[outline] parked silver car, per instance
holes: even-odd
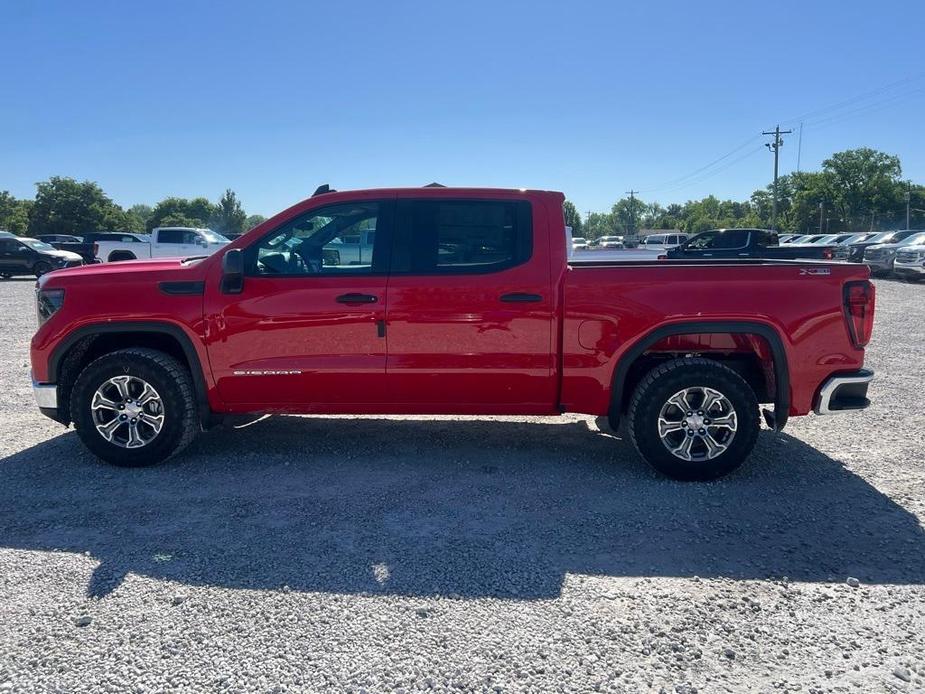
[[[903,247],[925,244],[925,232],[919,232],[894,243],[884,243],[868,246],[864,251],[863,262],[868,265],[874,274],[887,274],[893,270],[896,253]]]
[[[910,281],[918,281],[925,278],[925,243],[904,246],[896,251],[893,269],[895,274]]]
[[[598,241],[598,246],[603,249],[620,249],[624,248],[624,236],[603,236]]]

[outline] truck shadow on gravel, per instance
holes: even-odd
[[[183,456],[157,468],[130,470],[107,467],[89,456],[71,431],[0,461],[0,546],[25,550],[86,552],[99,562],[87,585],[88,595],[105,596],[130,572],[193,585],[347,593],[539,599],[559,596],[566,574],[761,579],[786,576],[799,581],[844,581],[848,575],[869,583],[925,583],[925,536],[915,516],[835,461],[792,437],[764,432],[751,461],[731,477],[713,484],[682,484],[659,477],[621,439],[589,429],[589,421],[471,421],[277,417],[237,430],[217,430],[202,436]]]

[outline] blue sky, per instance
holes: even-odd
[[[0,187],[31,198],[35,182],[56,174],[97,181],[119,204],[153,203],[169,195],[218,197],[227,186],[236,190],[249,213],[272,214],[307,196],[322,181],[340,189],[430,183],[559,189],[582,210],[603,210],[633,187],[647,200],[682,201],[709,194],[742,199],[770,181],[771,157],[756,134],[780,121],[793,128],[805,113],[800,168],[813,169],[832,151],[867,145],[901,156],[906,176],[925,184],[925,53],[922,49],[925,3],[917,2],[663,2],[296,2],[171,2],[36,2],[6,0],[0,28]],[[782,173],[797,168],[798,137],[793,133],[782,148]],[[730,152],[729,156],[698,174],[691,174]]]

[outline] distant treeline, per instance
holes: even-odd
[[[925,226],[925,187],[903,179],[900,158],[867,148],[837,152],[824,161],[821,172],[794,172],[779,178],[778,230],[797,232],[818,231],[841,232],[905,228],[908,195],[911,227]],[[694,233],[713,228],[740,227],[771,227],[773,188],[769,186],[754,192],[748,201],[721,200],[712,195],[702,199],[664,205],[639,199],[624,198],[615,203],[609,212],[593,213],[583,219],[571,201],[565,203],[566,218],[575,235],[593,239],[606,235],[624,234],[630,229],[677,229]]]
[[[265,220],[261,215],[247,215],[235,193],[229,188],[215,204],[203,197],[188,199],[172,197],[166,198],[153,206],[138,204],[126,209],[113,202],[95,182],[55,176],[38,184],[35,199],[17,199],[5,191],[0,191],[0,229],[20,235],[36,236],[43,234],[82,234],[95,231],[124,231],[145,232],[159,226],[183,226],[209,228],[224,234],[240,234]]]

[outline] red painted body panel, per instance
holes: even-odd
[[[202,366],[209,406],[215,412],[282,411],[289,412],[554,414],[564,410],[600,415],[607,412],[615,366],[624,354],[659,326],[695,321],[750,321],[772,327],[782,339],[790,369],[791,415],[806,414],[821,383],[833,373],[861,368],[864,350],[853,347],[842,312],[842,287],[846,281],[867,279],[865,266],[828,264],[829,275],[802,273],[807,264],[791,262],[742,265],[687,264],[683,261],[573,268],[567,264],[560,193],[481,189],[423,188],[331,193],[306,200],[263,223],[227,248],[243,248],[281,224],[316,207],[347,201],[409,197],[530,200],[533,211],[534,250],[529,262],[500,272],[476,275],[247,278],[241,295],[225,295],[219,290],[223,252],[185,266],[175,259],[108,264],[52,272],[41,281],[44,288],[65,288],[65,303],[37,332],[31,344],[34,379],[47,383],[51,354],[76,329],[97,323],[158,321],[178,327],[191,342]],[[755,352],[769,365],[768,344],[742,336],[704,334],[663,339],[651,349],[664,352]],[[160,282],[203,282],[203,294],[168,295],[159,289]],[[336,303],[335,297],[351,291],[379,296],[376,304],[353,306]],[[539,303],[503,304],[498,298],[509,291],[541,295]],[[379,335],[376,321],[385,321],[386,336]]]
[[[564,332],[563,404],[567,409],[601,415],[608,410],[614,361],[653,330],[665,324],[698,321],[747,321],[771,326],[782,339],[790,368],[791,414],[797,415],[809,413],[817,387],[834,372],[856,370],[863,365],[863,350],[852,345],[843,314],[841,289],[845,281],[865,279],[868,271],[864,266],[832,265],[828,276],[801,274],[801,263],[762,265],[690,266],[663,264],[657,267],[643,266],[571,268],[565,283],[566,306]],[[741,351],[731,336],[712,336],[693,345],[674,344],[681,351]],[[588,343],[589,325],[594,326],[595,344]]]
[[[205,297],[207,343],[213,375],[222,401],[239,409],[277,409],[323,402],[334,404],[355,403],[371,404],[385,402],[386,343],[377,336],[376,321],[385,319],[386,277],[314,277],[296,278],[248,277],[241,295],[225,295],[219,292],[219,275],[209,282]],[[349,292],[359,292],[379,297],[378,303],[356,306],[337,303],[336,297]]]

